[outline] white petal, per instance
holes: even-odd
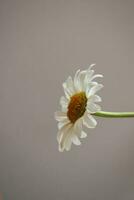
[[[86,95],[87,99],[90,97],[90,91],[93,86],[92,85],[88,83],[85,90]],[[98,85],[97,83],[96,85]]]
[[[97,65],[94,63],[90,65],[88,69],[88,71],[91,70],[92,66],[93,67]]]
[[[102,101],[100,96],[96,95],[93,95],[89,97],[89,103],[92,102],[101,102]]]
[[[67,152],[68,151],[71,149],[72,142],[72,138],[71,140],[72,135],[70,133],[70,135],[66,140],[64,145]]]
[[[95,128],[95,127],[97,124],[96,120],[92,117],[94,116],[89,115],[87,112],[84,114],[83,121],[84,125],[88,128]]]
[[[66,84],[70,91],[70,93],[72,96],[75,92],[74,83],[71,76],[70,75],[66,81]]]
[[[62,152],[64,151],[64,147],[61,147],[59,144],[59,151]]]
[[[93,103],[87,103],[87,109],[89,113],[95,113],[101,110],[101,106],[97,104]]]
[[[63,141],[63,145],[62,143],[59,144],[59,148],[62,152],[64,149],[68,151],[71,149],[72,139],[72,128],[68,131],[67,135],[68,134]]]
[[[66,120],[58,122],[58,128],[59,130],[64,126],[70,122],[67,118]]]
[[[55,112],[55,119],[58,121],[63,121],[67,119],[67,114],[64,112],[59,111]]]
[[[63,95],[60,99],[60,103],[62,110],[62,112],[67,112],[67,110],[69,102],[67,99],[67,97],[66,99]]]
[[[81,143],[77,136],[74,134],[73,134],[71,138],[73,143],[76,145],[80,145]]]
[[[81,133],[81,137],[80,135],[81,138],[86,138],[87,136],[87,132],[86,134],[83,130]]]
[[[67,129],[68,131],[68,127],[69,127],[71,123],[69,123],[71,122],[67,123],[60,128],[57,134],[57,141],[60,142],[61,140],[61,139],[66,131]]]
[[[91,84],[91,88],[92,87],[96,85],[98,85],[98,83],[93,81],[91,82],[89,82],[89,87]]]
[[[76,91],[79,91],[80,90],[79,85],[78,77],[80,72],[80,69],[76,71],[74,78],[74,86]]]
[[[101,77],[102,79],[103,75],[99,74],[95,74],[97,75],[92,76],[90,80],[91,81],[96,78]]]
[[[63,95],[60,99],[60,105],[64,105],[69,103],[68,99],[66,99]]]
[[[92,77],[94,73],[94,70],[89,70],[91,71],[87,71],[84,81],[84,88],[86,89],[88,84],[90,81],[90,80]]]
[[[92,95],[93,95],[103,87],[103,85],[102,84],[98,84],[94,86],[90,89],[90,90],[88,94],[88,98],[89,97]]]
[[[81,136],[82,127],[83,121],[82,117],[76,121],[74,125],[74,130],[75,134],[79,137]]]
[[[67,86],[66,82],[65,82],[61,85],[63,85],[64,92],[67,99],[70,99],[71,95],[71,91],[70,90]]]
[[[94,70],[89,70],[91,71],[87,71],[87,80],[90,80],[92,77],[94,73]]]
[[[79,81],[78,85],[80,90],[83,91],[84,91],[84,81],[87,71],[85,70],[83,71],[81,71],[78,76],[78,83]]]
[[[68,110],[68,105],[62,105],[62,109],[61,107],[62,112],[67,112]]]
[[[63,84],[64,91],[67,98],[68,100],[70,97],[71,96],[75,93],[75,91],[74,83],[71,76],[69,76],[65,82]]]
[[[57,136],[57,139],[59,143],[59,151],[63,151],[65,147],[65,142],[68,137],[69,137],[72,132],[72,130],[71,130],[73,125],[70,123],[66,125],[59,131],[59,132]]]
[[[85,90],[84,90],[86,94],[86,97],[89,98],[90,96],[90,91],[92,87],[98,85],[98,83],[96,82],[88,82],[85,86]]]

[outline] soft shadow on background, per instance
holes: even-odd
[[[59,153],[56,139],[57,129],[57,124],[54,119],[53,114],[58,108],[59,99],[63,92],[61,83],[66,79],[68,75],[73,75],[78,68],[85,69],[92,63],[97,63],[96,72],[105,75],[102,81],[105,87],[100,93],[103,99],[102,106],[104,110],[119,111],[134,111],[134,91],[133,93],[134,82],[134,1],[116,0],[55,0],[1,0],[0,3],[0,117],[0,190],[4,200],[89,200],[134,200],[134,119],[104,119],[98,118],[98,125],[96,129],[88,131],[88,138],[83,141],[81,147],[73,147],[71,152]]]

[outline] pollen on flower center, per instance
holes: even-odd
[[[68,106],[68,110],[67,115],[69,119],[72,123],[76,123],[74,122],[81,117],[82,117],[85,112],[87,103],[87,98],[85,92],[79,92],[81,93],[76,93],[76,94],[72,96],[70,102]]]

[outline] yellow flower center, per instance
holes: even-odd
[[[77,119],[78,119],[83,116],[84,112],[85,113],[87,102],[87,98],[85,92],[82,92],[78,93],[72,96],[70,102],[68,106],[68,110],[67,115],[69,119],[72,123],[75,123]]]

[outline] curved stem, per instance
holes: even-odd
[[[134,117],[134,112],[110,112],[104,111],[100,111],[98,112],[97,112],[93,114],[92,115],[100,117],[113,118],[127,118]]]

